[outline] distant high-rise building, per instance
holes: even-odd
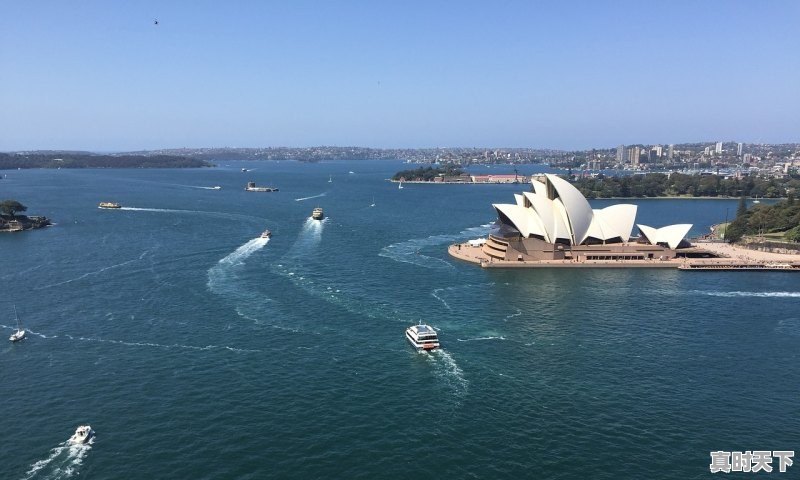
[[[721,154],[722,152],[722,142],[716,142],[715,149],[715,153],[717,154]]]
[[[704,155],[709,156],[711,152],[711,147],[705,147],[704,151]]]
[[[632,146],[628,151],[628,163],[634,165],[638,165],[640,160],[641,152],[641,148],[637,146]]]
[[[742,143],[738,143],[737,146],[737,156],[740,157],[741,157],[742,153],[743,145]]]
[[[674,144],[669,144],[668,149],[668,158],[670,161],[673,160],[674,150]]]
[[[624,162],[625,146],[621,144],[617,147],[616,154],[616,162],[619,164],[625,163]]]

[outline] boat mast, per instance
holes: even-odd
[[[17,325],[17,329],[19,332],[20,328],[20,324],[19,319],[17,313],[16,305],[14,303],[13,306],[15,314],[15,317]]]

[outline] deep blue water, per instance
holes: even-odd
[[[3,412],[2,478],[415,478],[428,478],[685,479],[709,477],[710,450],[800,450],[800,276],[783,273],[709,273],[654,270],[486,270],[448,258],[447,244],[484,235],[495,217],[490,203],[511,203],[521,186],[408,185],[402,190],[383,179],[406,167],[398,162],[341,162],[310,164],[290,162],[222,162],[218,168],[197,170],[10,170],[0,184],[0,198],[14,198],[58,224],[45,230],[0,235],[0,331],[11,334],[14,302],[30,338],[20,344],[0,343],[0,395]],[[638,224],[694,223],[692,235],[704,233],[736,208],[736,200],[639,200]],[[414,353],[404,341],[404,328],[422,319],[439,329],[444,350],[433,355]],[[63,444],[77,426],[86,422],[98,432],[94,444],[80,449]],[[242,189],[248,180],[281,188],[277,193],[247,193]],[[321,224],[307,219],[315,205],[324,207],[327,217]],[[121,202],[123,210],[99,210],[99,201]],[[255,239],[267,227],[274,233],[270,241]]]

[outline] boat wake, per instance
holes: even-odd
[[[294,200],[297,202],[303,201],[311,199],[323,197],[327,195],[327,193],[324,193],[316,195],[307,197],[297,198]]]
[[[449,304],[443,297],[446,297],[450,293],[457,290],[461,290],[473,288],[486,289],[496,284],[493,281],[488,283],[476,284],[468,284],[456,286],[436,288],[431,293],[431,295],[442,303],[448,310],[453,310]],[[522,312],[518,310],[520,316]],[[509,318],[516,315],[512,314]]]
[[[99,275],[106,271],[125,266],[138,261],[142,261],[149,252],[149,250],[144,252],[137,258],[102,268],[98,270],[86,273],[74,278],[59,282],[38,287],[34,290],[40,290],[63,285],[82,280],[91,276]]]
[[[473,338],[462,339],[458,338],[457,341],[462,342],[482,341],[491,340],[499,340],[503,341],[507,339],[506,338],[502,336],[489,336],[485,337],[481,337]]]
[[[487,224],[476,227],[472,227],[462,231],[457,234],[448,234],[436,235],[418,239],[412,239],[386,246],[381,251],[379,255],[399,262],[413,264],[424,268],[437,269],[456,269],[451,263],[441,258],[433,257],[423,254],[422,251],[428,248],[465,240],[477,236],[483,236],[487,235],[491,229],[492,224]]]
[[[207,211],[195,210],[173,209],[152,208],[134,207],[121,207],[117,210],[126,211],[146,212],[165,213],[174,213],[200,215],[204,215],[226,219],[242,219],[252,221],[256,221],[260,224],[264,223],[265,219],[253,216],[234,213]]]
[[[218,265],[232,266],[241,265],[250,256],[257,251],[266,246],[270,239],[268,238],[254,238],[239,247],[233,252],[220,260],[219,260]]]
[[[219,350],[225,350],[238,353],[259,353],[263,350],[253,349],[244,349],[221,345],[215,345],[197,346],[181,344],[163,344],[148,342],[133,342],[118,340],[87,337],[77,337],[69,334],[55,335],[49,335],[28,329],[24,329],[30,334],[45,339],[49,339],[66,338],[70,340],[77,341],[105,343],[136,347],[146,347],[166,349],[180,349],[200,351]],[[16,330],[15,327],[0,324],[0,328]]]
[[[26,473],[24,480],[31,480],[36,478],[56,480],[57,479],[70,478],[76,475],[80,475],[79,470],[84,460],[91,450],[95,437],[92,437],[87,444],[74,444],[67,441],[63,442],[51,450],[49,456],[32,464],[30,468]]]
[[[468,393],[469,382],[466,379],[463,372],[449,352],[439,349],[427,354],[430,362],[432,362],[434,369],[434,374],[439,378],[444,381],[445,385],[452,391],[457,406],[460,406],[461,402]]]
[[[782,292],[778,291],[774,292],[752,292],[736,291],[726,292],[704,291],[693,291],[697,293],[710,296],[731,298],[735,297],[752,298],[800,298],[800,292]]]
[[[218,261],[216,265],[212,266],[207,272],[208,278],[207,286],[211,292],[223,295],[231,293],[235,293],[236,289],[228,285],[236,278],[235,271],[236,267],[243,265],[245,260],[257,251],[266,246],[269,242],[270,238],[254,238],[239,247],[231,253]]]

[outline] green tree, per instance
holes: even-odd
[[[0,213],[14,217],[16,212],[23,212],[27,210],[27,207],[15,200],[5,200],[0,202]]]
[[[746,200],[745,196],[741,196],[737,208],[736,216],[737,218],[741,217],[745,215],[747,211]]]

